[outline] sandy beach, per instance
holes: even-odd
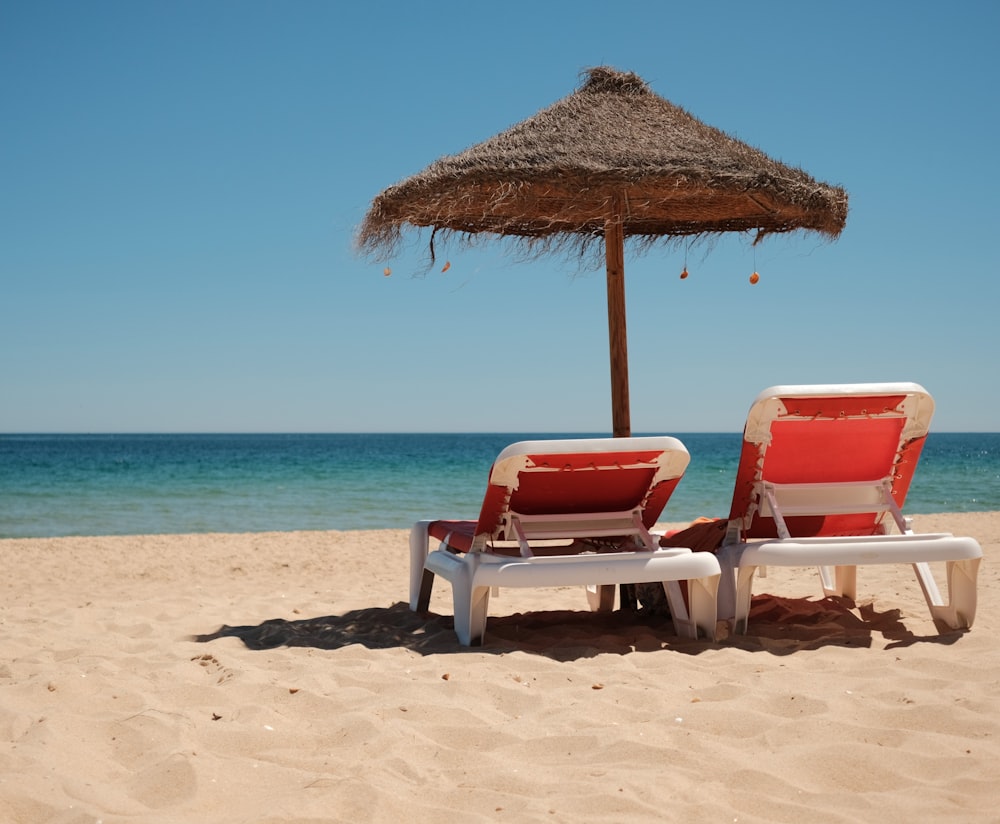
[[[443,582],[435,589],[430,619],[407,609],[407,533],[403,530],[4,540],[0,635],[0,820],[13,823],[334,822],[460,821],[971,822],[1000,821],[1000,583],[994,559],[1000,554],[1000,513],[915,516],[917,531],[949,531],[978,538],[984,550],[977,621],[970,632],[938,635],[908,567],[861,569],[858,605],[821,599],[817,575],[809,569],[775,569],[757,584],[749,635],[714,642],[677,639],[667,619],[589,614],[579,589],[502,591],[492,602],[485,646],[460,649],[451,628],[450,590]]]

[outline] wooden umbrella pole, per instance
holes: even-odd
[[[631,437],[630,413],[624,272],[624,236],[620,200],[616,197],[612,204],[612,212],[605,224],[605,233],[610,362],[613,433],[614,437]]]

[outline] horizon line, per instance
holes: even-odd
[[[63,436],[176,436],[181,435],[204,436],[298,436],[361,435],[545,435],[600,437],[612,438],[611,433],[583,430],[539,430],[230,430],[23,430],[1,431],[0,437]],[[700,435],[742,435],[742,430],[675,430],[671,432],[649,430],[632,433],[631,437],[657,436],[675,434]],[[927,434],[999,435],[1000,431],[982,430],[933,430]]]

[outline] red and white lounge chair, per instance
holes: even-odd
[[[746,632],[754,573],[765,566],[818,566],[824,594],[856,599],[856,566],[871,564],[911,564],[939,631],[971,627],[976,611],[978,570],[983,550],[973,538],[944,534],[915,534],[901,511],[930,425],[935,403],[925,389],[914,383],[869,384],[778,386],[763,391],[754,401],[748,414],[726,536],[717,553],[724,572],[720,587],[720,619],[733,615],[735,632]],[[947,600],[942,599],[929,562],[945,562]]]
[[[462,645],[482,643],[491,588],[587,585],[591,609],[611,609],[617,583],[663,582],[677,634],[696,639],[699,630],[714,640],[717,614],[716,593],[721,569],[711,553],[694,553],[686,549],[660,549],[649,532],[688,466],[689,453],[678,439],[667,437],[630,438],[549,440],[518,442],[504,449],[493,464],[478,521],[442,520],[418,521],[411,530],[410,608],[426,612],[435,574],[443,577],[452,584],[456,633]],[[431,537],[441,542],[439,549],[428,551]],[[690,581],[684,589],[679,582]]]

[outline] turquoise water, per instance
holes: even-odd
[[[0,537],[402,528],[423,517],[476,517],[490,466],[499,451],[516,440],[561,437],[556,434],[497,434],[136,435],[0,435]],[[910,513],[1000,511],[1000,434],[930,434],[904,510]],[[693,456],[690,467],[664,513],[663,520],[682,522],[704,515],[727,515],[740,443],[740,434],[678,434]]]

